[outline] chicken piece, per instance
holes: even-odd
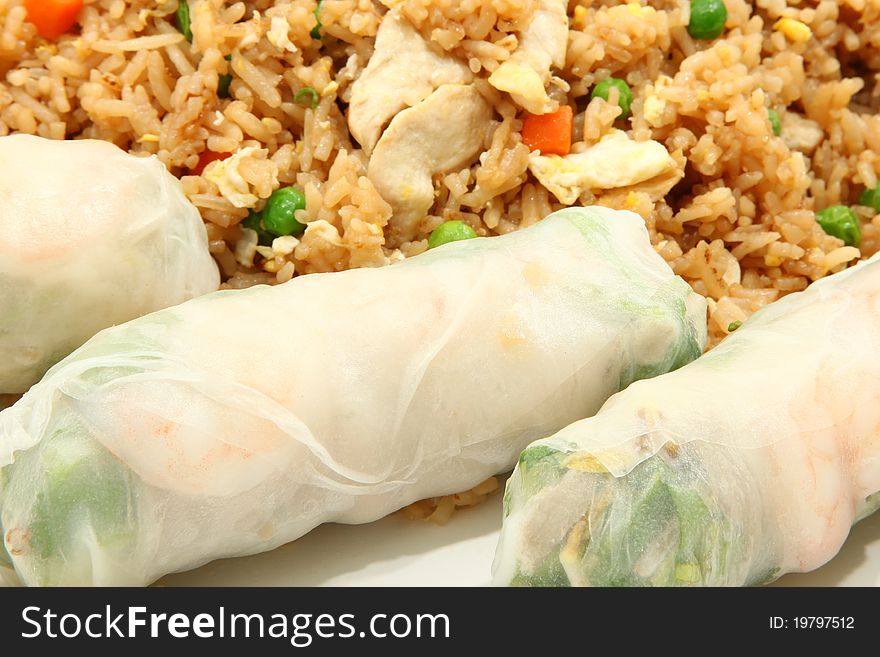
[[[783,113],[781,132],[782,139],[789,148],[810,155],[824,138],[824,133],[820,124],[795,112],[787,111]]]
[[[615,130],[604,137],[594,146],[580,153],[573,153],[562,157],[554,155],[544,156],[533,152],[529,158],[529,169],[542,185],[554,194],[559,201],[571,206],[585,190],[601,190],[625,187],[649,180],[675,167],[676,163],[662,144],[652,140],[640,142],[634,141],[623,131]]]
[[[563,68],[565,62],[568,34],[567,2],[559,0],[540,0],[538,9],[528,27],[520,36],[519,46],[509,59],[500,65],[489,78],[489,82],[498,90],[509,93],[516,103],[532,114],[544,114],[556,110],[558,104],[547,95],[545,88],[551,76],[551,67]]]
[[[398,112],[423,100],[443,84],[467,84],[473,80],[473,74],[465,63],[441,51],[423,38],[419,32],[396,11],[390,11],[383,20],[377,34],[374,53],[362,74],[353,84],[347,122],[351,133],[369,155],[377,143],[383,129]]]
[[[454,170],[469,163],[481,150],[492,114],[492,107],[474,87],[469,85],[444,85],[419,104],[401,112],[394,118],[373,151],[368,170],[368,176],[382,196],[394,209],[387,235],[389,245],[395,245],[417,238],[420,221],[425,217],[434,200],[433,175]]]

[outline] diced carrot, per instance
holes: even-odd
[[[523,143],[533,151],[539,150],[543,155],[553,154],[566,156],[570,151],[572,135],[573,119],[573,112],[571,106],[563,105],[555,112],[542,115],[527,115],[523,121],[522,136]]]
[[[84,0],[24,0],[24,6],[26,10],[28,21],[34,24],[42,37],[48,40],[55,40],[68,31],[76,22],[79,14],[83,7]]]
[[[223,160],[232,155],[232,153],[221,153],[205,150],[200,155],[197,165],[191,171],[192,175],[202,175],[206,167],[213,162]]]

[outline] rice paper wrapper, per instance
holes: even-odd
[[[635,384],[608,400],[596,416],[575,423],[527,448],[506,488],[504,524],[494,567],[497,584],[547,585],[743,585],[767,582],[786,572],[812,570],[835,556],[854,522],[880,506],[880,396],[880,255],[822,280],[759,311],[711,352],[675,372]]]
[[[219,292],[103,332],[62,362],[0,419],[0,510],[7,562],[26,584],[146,584],[167,573],[192,568],[213,559],[266,551],[292,540],[323,522],[369,523],[418,499],[460,492],[513,467],[523,446],[597,410],[610,395],[637,379],[663,373],[698,357],[706,339],[706,304],[652,251],[642,219],[632,213],[584,208],[563,211],[528,229],[501,237],[455,242],[387,268],[303,276],[281,286]]]
[[[53,365],[103,329],[216,290],[220,283],[218,269],[208,251],[207,231],[196,208],[187,200],[179,183],[158,159],[133,157],[112,144],[96,140],[54,141],[26,135],[0,137],[0,227],[5,235],[0,245],[0,394],[24,392]]]

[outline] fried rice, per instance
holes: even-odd
[[[525,113],[520,97],[497,90],[488,78],[513,56],[544,3],[538,0],[323,0],[189,1],[192,39],[189,43],[175,21],[179,0],[86,0],[76,25],[57,41],[41,39],[21,0],[0,0],[0,134],[28,133],[54,139],[93,138],[111,141],[135,155],[155,155],[177,176],[206,223],[211,250],[229,288],[286,282],[296,275],[384,265],[425,251],[429,233],[444,220],[463,220],[481,236],[501,234],[533,224],[565,204],[534,173],[521,135]],[[689,1],[646,2],[569,1],[564,63],[547,83],[548,103],[573,107],[575,152],[584,152],[618,129],[637,142],[653,140],[663,145],[675,165],[653,179],[607,189],[582,189],[572,203],[630,209],[644,217],[653,245],[676,272],[710,300],[711,345],[759,308],[880,250],[880,218],[875,209],[857,205],[861,190],[878,186],[880,162],[880,0],[725,0],[728,16],[722,34],[715,40],[696,40],[688,34]],[[374,54],[376,36],[390,11],[416,30],[429,48],[464,65],[493,112],[476,155],[463,165],[433,174],[434,197],[413,238],[399,239],[392,234],[393,199],[383,198],[369,172],[370,154],[352,135],[348,121],[352,91]],[[302,235],[262,245],[240,224],[277,189],[291,184],[302,190],[307,202],[296,218],[308,227]],[[814,213],[835,203],[852,206],[862,226],[858,249],[822,231]],[[608,77],[625,79],[633,91],[631,115],[621,120],[618,104],[589,95],[596,83]],[[495,486],[489,483],[461,501],[471,505]],[[776,137],[767,112],[778,110],[783,130]],[[423,100],[392,89],[406,107]],[[207,151],[225,157],[202,167]],[[411,510],[429,516],[438,506]]]

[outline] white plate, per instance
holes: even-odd
[[[297,541],[269,553],[243,558],[218,561],[191,572],[166,577],[159,584],[171,586],[480,586],[489,584],[490,571],[501,519],[501,494],[496,494],[482,506],[457,512],[448,524],[441,527],[395,515],[374,523],[358,526],[324,525]],[[777,585],[798,586],[880,586],[880,517],[879,513],[856,526],[842,550],[832,561],[813,573],[787,575],[778,581]]]

